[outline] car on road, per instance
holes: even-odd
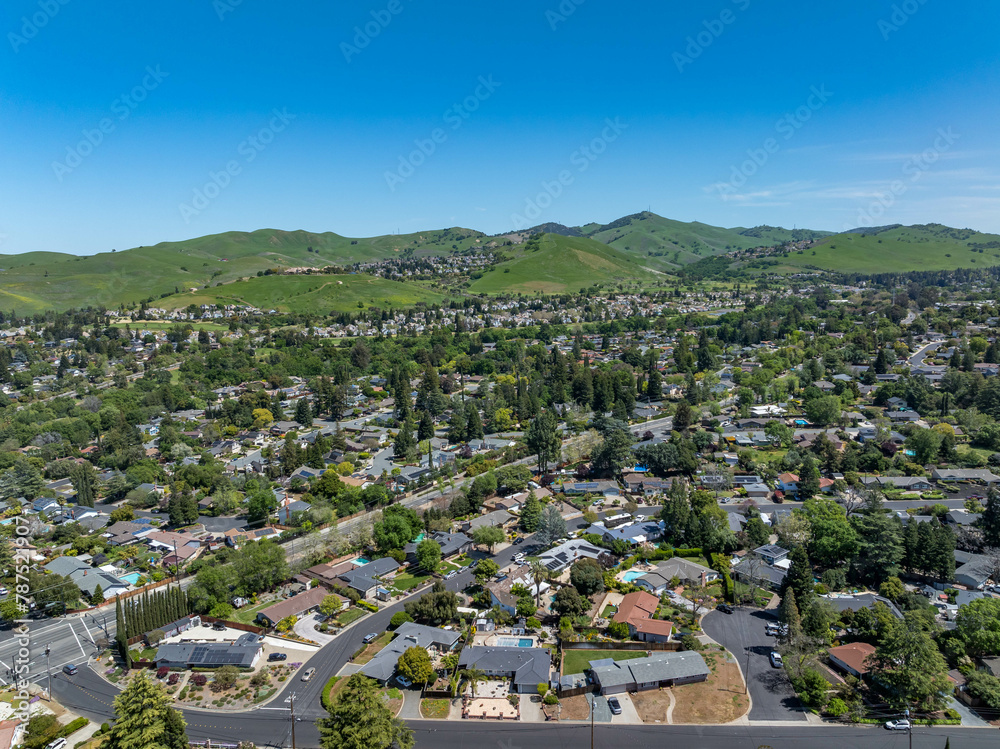
[[[268,662],[284,661],[287,660],[287,654],[283,653],[276,653],[270,653],[267,658]]]
[[[9,592],[9,590],[5,587],[0,586],[0,596],[7,596]]]
[[[612,696],[607,700],[609,708],[614,715],[620,715],[622,712],[622,708],[620,703],[617,697]]]
[[[770,636],[782,636],[787,634],[787,625],[775,622],[770,622],[765,625],[765,633]]]
[[[771,651],[769,657],[770,663],[773,668],[782,668],[783,664],[782,657],[777,651]]]
[[[366,645],[372,642],[378,637],[378,633],[368,633],[363,639],[363,641]]]
[[[445,579],[452,579],[458,575],[459,574],[459,570],[452,570],[452,571],[446,574]]]
[[[723,603],[717,606],[717,610],[723,613],[731,615],[735,612],[732,606],[728,604]]]
[[[301,678],[301,681],[308,682],[312,677],[315,673],[316,669],[314,668],[308,668],[305,672]]]
[[[70,676],[74,675],[78,673],[78,667],[72,664],[68,664],[63,667],[63,673]]]
[[[523,537],[518,537],[518,538],[514,540],[513,545],[519,545],[523,543],[524,541]]]
[[[897,720],[890,720],[885,723],[885,728],[889,730],[911,730],[911,725],[908,719],[899,719]]]

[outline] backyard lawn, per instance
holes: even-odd
[[[371,661],[377,653],[387,645],[393,636],[393,632],[385,632],[371,643],[367,645],[362,653],[352,660],[354,663],[363,665]]]
[[[404,572],[397,575],[392,582],[390,587],[402,592],[408,591],[419,586],[429,579],[429,575],[425,574],[413,574],[409,572]]]
[[[589,667],[589,662],[593,660],[610,658],[617,661],[646,657],[646,650],[631,651],[597,650],[580,649],[576,650],[564,650],[562,674],[572,674],[581,673]]]
[[[246,624],[254,624],[258,613],[272,605],[277,601],[273,600],[268,600],[253,606],[248,606],[234,610],[233,616],[233,620]]]

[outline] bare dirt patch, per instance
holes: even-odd
[[[588,720],[590,716],[590,707],[586,695],[577,695],[560,699],[560,703],[561,709],[559,715],[560,720]]]
[[[676,703],[672,715],[672,723],[710,724],[730,722],[744,715],[749,709],[749,699],[744,693],[744,683],[738,667],[734,662],[724,660],[720,657],[715,665],[709,678],[704,682],[679,686],[672,688]]]

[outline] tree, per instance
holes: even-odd
[[[765,435],[775,447],[782,447],[787,448],[791,446],[794,436],[794,431],[785,424],[780,421],[772,421],[766,424],[764,431]]]
[[[590,596],[604,590],[603,571],[599,564],[595,560],[588,558],[583,558],[573,564],[570,571],[570,582],[584,596]]]
[[[804,606],[814,593],[813,573],[806,549],[802,546],[797,546],[791,552],[790,557],[791,563],[782,584],[782,596],[786,596],[789,591],[794,591],[797,602]]]
[[[539,470],[543,473],[547,471],[550,462],[557,462],[560,456],[562,443],[558,432],[556,419],[551,411],[545,411],[540,413],[531,423],[525,435],[526,444],[533,454],[537,456]]]
[[[417,430],[417,440],[422,441],[432,439],[435,434],[434,423],[433,418],[430,412],[425,410],[421,415]]]
[[[520,510],[519,524],[522,530],[526,533],[532,533],[537,530],[543,510],[541,503],[532,488]]]
[[[347,683],[328,707],[329,717],[318,721],[322,749],[412,749],[414,742],[412,731],[400,720],[395,718],[383,699],[375,681],[357,672],[349,677]]]
[[[811,529],[811,538],[808,543],[809,556],[812,561],[822,567],[833,568],[854,557],[858,548],[857,536],[847,516],[846,509],[835,501],[824,498],[807,500],[803,506],[803,512],[809,521]]]
[[[435,572],[442,558],[441,548],[437,541],[430,538],[426,538],[418,544],[416,550],[416,558],[421,568],[428,572]]]
[[[803,630],[800,612],[796,600],[794,589],[790,588],[785,593],[781,605],[780,618],[787,628],[786,638],[789,645],[793,649],[798,647],[801,643]]]
[[[899,564],[903,557],[900,523],[885,512],[881,496],[873,492],[868,496],[864,510],[851,519],[858,538],[858,552],[853,562],[852,570],[856,578],[869,585],[876,586],[889,577],[898,574]]]
[[[797,483],[799,499],[810,499],[821,491],[819,482],[820,478],[818,468],[814,460],[807,458],[803,463],[800,469],[799,475],[799,479]]]
[[[24,497],[29,500],[33,500],[41,494],[45,487],[45,482],[37,468],[26,459],[17,459],[12,466],[0,474],[0,497],[9,498]]]
[[[73,487],[77,494],[76,500],[78,505],[85,507],[94,507],[97,495],[98,479],[96,472],[90,463],[75,464],[71,470],[70,475]]]
[[[1000,491],[995,486],[991,486],[988,491],[984,511],[978,521],[979,526],[982,530],[985,544],[990,547],[1000,548]],[[1000,583],[1000,579],[994,581]]]
[[[579,616],[587,612],[591,605],[589,601],[581,596],[579,592],[573,586],[566,586],[558,590],[554,598],[552,606],[553,610],[562,616],[574,617]]]
[[[306,428],[311,428],[313,423],[313,412],[307,399],[303,397],[297,400],[295,412],[295,421]]]
[[[955,634],[964,642],[966,652],[970,657],[1000,655],[1000,599],[982,598],[966,604],[959,609],[956,618]]]
[[[906,447],[915,453],[914,461],[922,465],[935,462],[937,458],[943,435],[932,429],[924,429],[919,427],[914,429],[906,440]]]
[[[549,504],[545,508],[541,516],[535,536],[535,541],[543,546],[547,546],[558,539],[564,537],[567,531],[565,522],[557,507],[553,504]]]
[[[479,561],[474,571],[474,575],[477,581],[482,584],[494,577],[499,571],[498,565],[493,561],[489,559],[484,559]]]
[[[432,662],[426,649],[418,646],[414,646],[407,649],[398,659],[397,668],[400,673],[414,683],[427,683],[434,674]]]
[[[213,681],[213,689],[216,691],[223,691],[230,688],[237,683],[239,671],[234,665],[226,665],[216,669]]]
[[[550,580],[553,574],[552,570],[539,560],[533,560],[530,564],[530,568],[535,590],[535,611],[540,607],[540,597],[542,584]]]
[[[686,400],[681,400],[678,404],[672,422],[674,430],[681,432],[686,432],[690,427],[694,420],[694,413],[690,403]]]
[[[344,602],[338,595],[331,594],[324,597],[319,607],[319,610],[322,615],[327,617],[331,616],[340,611],[344,603]]]
[[[491,555],[495,546],[506,539],[506,534],[501,527],[493,526],[480,526],[472,531],[472,539],[476,544],[487,547]]]
[[[414,427],[411,420],[407,418],[400,427],[393,444],[393,451],[394,459],[398,461],[406,461],[414,456],[416,449],[416,443],[413,436]]]
[[[632,444],[632,438],[630,432],[615,430],[606,436],[603,441],[594,451],[592,457],[592,469],[600,475],[616,477],[620,475],[623,469],[633,461]]]
[[[943,706],[943,695],[952,692],[947,675],[947,665],[937,646],[928,633],[922,630],[916,621],[908,617],[903,623],[898,624],[885,633],[870,661],[873,676],[878,684],[884,687],[885,697],[891,704],[901,707],[916,707],[923,710],[936,710]]]
[[[767,544],[770,536],[769,530],[759,516],[754,516],[748,520],[744,528],[749,548],[754,549]]]
[[[170,706],[170,699],[160,685],[149,680],[144,672],[139,672],[113,701],[116,718],[103,745],[109,749],[171,749],[177,746],[178,741],[183,740],[183,746],[187,744],[184,722]]]
[[[426,593],[416,600],[406,602],[404,606],[405,611],[417,621],[437,625],[453,620],[457,617],[458,597],[455,592],[447,590],[443,582],[439,580],[434,583],[430,592]]]
[[[823,426],[835,423],[840,419],[842,406],[840,398],[836,396],[821,396],[805,402],[803,408],[807,417],[812,423]]]

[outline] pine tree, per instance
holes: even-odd
[[[329,717],[318,722],[322,749],[389,749],[394,746],[400,749],[412,749],[414,742],[412,731],[399,719],[394,717],[382,698],[375,681],[361,674],[351,675],[344,688],[328,708]]]
[[[171,716],[170,699],[160,685],[153,682],[142,672],[132,679],[114,701],[116,719],[104,744],[105,749],[172,749],[187,743],[183,720],[178,716]]]
[[[418,440],[421,441],[432,439],[434,437],[435,433],[433,418],[428,410],[424,410],[421,415],[418,427]]]
[[[805,605],[812,596],[814,589],[813,574],[808,555],[804,546],[798,546],[792,550],[790,557],[791,563],[782,584],[782,597],[787,596],[789,592],[793,591],[797,600]]]
[[[787,589],[781,605],[781,619],[787,628],[786,638],[790,647],[795,648],[801,643],[802,633],[802,625],[800,611],[796,601],[796,597],[793,589]]]
[[[470,403],[466,408],[466,413],[467,417],[465,439],[467,440],[480,439],[484,439],[484,431],[481,419],[475,403]]]
[[[992,486],[988,490],[984,511],[980,517],[979,524],[982,530],[986,546],[994,548],[1000,547],[1000,490]]]

